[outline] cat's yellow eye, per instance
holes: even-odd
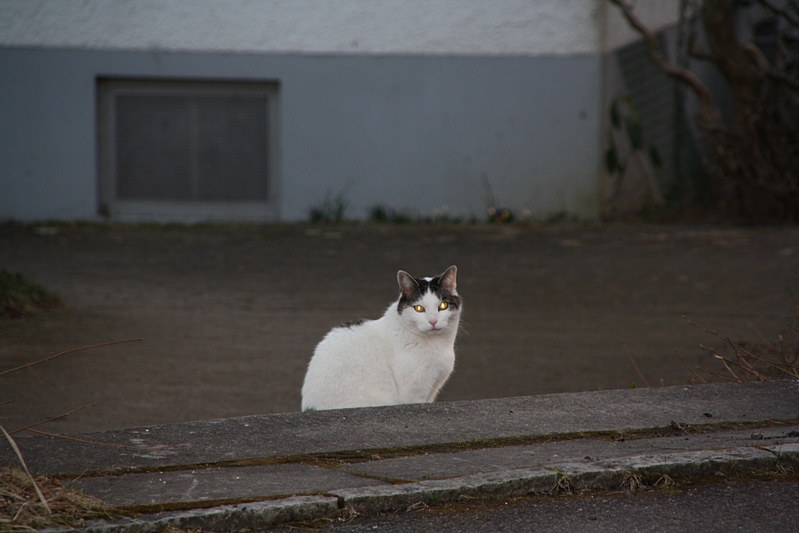
[[[441,302],[438,307],[440,311],[441,310],[446,310],[449,306],[450,305],[446,302]]]
[[[425,311],[425,308],[421,305],[416,305],[415,307],[414,305],[414,310],[420,313]]]

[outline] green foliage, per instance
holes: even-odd
[[[432,210],[431,216],[420,216],[415,214],[409,209],[402,209],[398,210],[392,206],[380,203],[370,207],[367,211],[368,217],[368,221],[374,223],[382,223],[403,224],[415,222],[416,223],[422,223],[459,224],[463,222],[461,218],[451,215],[447,205]]]
[[[637,114],[631,114],[626,117],[625,123],[626,127],[626,131],[632,147],[635,150],[641,150],[644,146],[644,142],[641,124]]]
[[[390,221],[390,208],[382,204],[378,204],[368,209],[368,220],[371,222],[380,223],[384,223]]]
[[[660,168],[663,164],[662,159],[657,149],[654,145],[650,145],[648,152],[649,157],[652,164],[655,168]]]
[[[398,210],[391,205],[381,204],[376,204],[368,209],[368,221],[375,223],[385,223],[404,224],[412,222],[414,217],[407,209]]]
[[[609,112],[611,127],[626,134],[631,148],[635,151],[646,150],[650,161],[655,168],[662,168],[663,162],[657,147],[652,144],[646,146],[639,114],[632,99],[624,95],[615,97],[611,100]],[[627,161],[622,161],[612,133],[609,133],[609,147],[605,154],[605,164],[607,171],[611,174],[623,175],[626,169]]]
[[[19,273],[13,273],[4,269],[0,269],[0,317],[15,318],[30,314],[35,311],[55,308],[61,305],[61,300],[59,296],[36,284],[26,279]]]
[[[611,145],[606,152],[605,157],[605,161],[608,172],[612,174],[618,172],[623,175],[625,169],[625,165],[621,163],[619,158],[618,151],[611,138]]]
[[[324,223],[339,222],[344,221],[349,204],[341,191],[335,195],[328,191],[322,201],[318,204],[311,205],[309,208],[309,219],[311,223]]]

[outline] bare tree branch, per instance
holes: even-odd
[[[67,354],[116,344],[143,341],[142,337],[136,339],[121,340],[102,343],[64,351],[54,355],[49,356],[43,359],[17,367],[6,371],[0,372],[0,376],[8,374],[34,366],[54,359]]]
[[[11,446],[29,479],[31,482],[39,498],[42,505],[46,510],[48,515],[52,514],[52,510],[38,485],[30,472],[20,451],[16,443],[9,433],[1,425],[0,429]]]
[[[799,81],[796,80],[774,69],[769,69],[766,73],[768,76],[777,81],[784,83],[793,89],[799,91]]]
[[[699,375],[687,362],[678,350],[675,350],[676,353],[685,366],[689,369],[700,382],[704,384],[705,384],[709,383]]]
[[[624,343],[624,347],[631,362],[635,370],[638,375],[642,380],[647,387],[651,387],[648,382],[639,369],[626,343]]]
[[[759,3],[775,14],[784,17],[791,25],[799,27],[799,17],[792,13],[776,5],[770,0],[759,0]]]
[[[37,426],[57,420],[64,418],[76,412],[86,408],[95,406],[97,404],[88,404],[72,410],[68,412],[45,420],[22,427],[9,432],[12,435],[23,431],[28,430]]]
[[[628,0],[609,0],[618,6],[631,26],[643,36],[647,44],[648,53],[653,60],[667,75],[688,86],[698,98],[700,106],[700,116],[703,123],[710,124],[718,121],[718,114],[712,104],[708,88],[689,70],[667,60],[659,48],[655,35],[637,16]]]

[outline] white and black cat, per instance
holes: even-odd
[[[454,345],[458,329],[462,303],[456,289],[456,266],[451,266],[442,275],[417,279],[402,270],[397,273],[400,296],[379,319],[349,323],[331,330],[318,345],[309,364],[302,389],[302,411],[312,410],[432,402],[452,372],[455,358]]]

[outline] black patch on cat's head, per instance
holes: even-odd
[[[398,271],[398,280],[400,288],[400,297],[397,309],[400,315],[404,309],[420,299],[428,291],[434,294],[442,301],[447,303],[454,309],[460,308],[461,303],[461,299],[454,290],[455,282],[456,267],[452,266],[443,273],[428,280],[413,277],[403,271]],[[444,276],[449,276],[446,280]],[[450,286],[453,290],[446,287]]]
[[[360,318],[356,318],[358,319],[351,320],[344,322],[339,326],[337,327],[344,328],[348,328],[350,329],[355,326],[358,326],[364,323],[364,320]]]

